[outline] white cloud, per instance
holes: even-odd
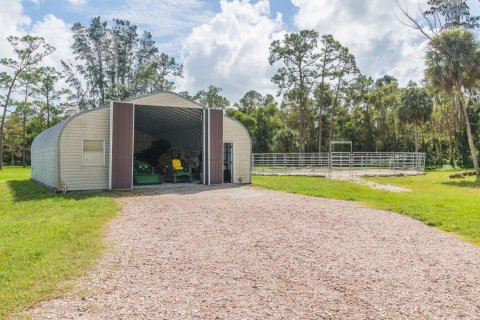
[[[66,0],[68,3],[74,6],[80,6],[84,5],[89,1],[87,0]]]
[[[55,52],[46,58],[42,65],[53,66],[59,71],[63,70],[61,64],[61,60],[71,59],[72,55],[71,49],[72,37],[70,30],[70,26],[60,19],[50,14],[46,15],[42,20],[37,22],[32,25],[31,19],[23,13],[23,9],[19,0],[14,1],[10,0],[0,0],[0,5],[3,9],[0,13],[0,29],[3,35],[0,39],[0,57],[14,57],[11,46],[5,38],[10,35],[21,36],[28,33],[34,35],[43,37],[47,42],[56,48]],[[58,87],[65,86],[65,83],[61,83]]]
[[[23,13],[23,9],[19,0],[0,0],[0,7],[2,7],[2,11],[0,11],[0,29],[3,35],[0,39],[0,57],[13,57],[12,49],[6,38],[11,35],[21,36],[29,33],[34,35],[43,37],[48,43],[54,46],[56,50],[53,54],[46,58],[45,64],[61,69],[61,65],[60,61],[63,59],[69,59],[72,55],[70,47],[72,42],[72,36],[70,30],[70,26],[61,19],[49,14],[45,16],[42,20],[37,22],[32,25],[31,19]]]
[[[27,29],[31,23],[31,19],[27,16],[23,14],[22,6],[19,0],[14,1],[10,0],[0,0],[0,8],[3,8],[0,11],[0,28],[2,36],[0,36],[0,57],[10,57],[13,55],[11,47],[6,38],[12,35],[19,35]]]
[[[193,93],[212,84],[222,88],[224,94],[233,102],[239,100],[247,90],[255,89],[263,93],[275,93],[275,88],[270,80],[276,69],[268,64],[270,42],[281,37],[284,31],[281,15],[277,14],[275,19],[270,18],[269,0],[261,0],[253,3],[243,0],[226,1],[220,0],[221,11],[207,23],[194,28],[183,44],[182,51],[182,58],[185,68],[185,78],[180,81],[179,88]]]
[[[179,50],[184,36],[190,32],[192,28],[208,21],[214,14],[202,0],[164,0],[160,1],[156,0],[124,0],[117,4],[116,8],[107,11],[101,16],[108,20],[116,18],[129,20],[132,23],[151,32],[153,36],[158,38],[162,37],[169,38],[167,42],[159,42],[158,45],[161,51],[172,53]]]
[[[312,28],[323,34],[331,34],[344,45],[350,48],[357,59],[358,64],[362,72],[372,76],[380,76],[388,73],[398,78],[402,84],[406,84],[410,79],[420,79],[423,75],[423,54],[426,41],[415,31],[402,24],[402,16],[394,1],[376,0],[363,1],[353,0],[292,0],[293,5],[297,7],[298,11],[294,18],[296,26],[300,29]],[[419,0],[406,0],[401,2],[406,4],[411,10],[411,14],[417,11]],[[420,4],[424,4],[427,0],[420,0]]]
[[[61,60],[71,60],[72,54],[71,45],[73,41],[72,34],[70,30],[70,25],[66,24],[62,19],[58,18],[51,14],[48,14],[40,21],[34,24],[31,31],[35,35],[43,37],[47,43],[55,47],[56,51],[46,58],[44,62],[47,65],[55,67],[59,70],[63,70],[61,64]]]

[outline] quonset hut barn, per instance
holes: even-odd
[[[223,110],[209,109],[205,107],[171,92],[162,92],[153,95],[120,102],[113,102],[108,106],[82,112],[63,121],[41,133],[32,143],[32,177],[36,182],[57,190],[128,190],[144,181],[148,184],[172,181],[177,183],[177,178],[186,177],[187,182],[197,181],[207,185],[227,183],[251,183],[251,141],[248,131],[241,123],[224,115]]]

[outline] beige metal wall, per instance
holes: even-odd
[[[78,115],[67,124],[60,138],[60,179],[66,184],[68,191],[79,190],[100,190],[109,188],[109,154],[110,108],[103,108]],[[82,165],[83,150],[82,144],[83,140],[105,140],[105,165]]]
[[[32,179],[51,188],[58,189],[59,173],[59,160],[58,156],[59,152],[58,148],[59,144],[59,139],[61,132],[67,121],[64,121],[44,131],[36,137],[32,144],[31,155]]]
[[[243,125],[234,119],[224,116],[223,135],[224,143],[233,143],[234,172],[233,173],[234,183],[251,183],[251,141],[249,133]]]

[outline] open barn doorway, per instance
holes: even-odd
[[[227,143],[229,142],[225,143],[224,142],[223,152],[224,156],[223,157],[223,182],[226,183],[232,183],[233,181],[233,143]]]
[[[134,119],[134,148],[133,181],[134,186],[155,185],[167,183],[197,184],[202,182],[202,173],[203,157],[202,150],[203,146],[202,135],[203,130],[202,109],[171,107],[146,106],[136,105]]]

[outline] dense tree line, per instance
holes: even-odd
[[[376,80],[362,74],[356,65],[355,57],[331,35],[320,36],[315,31],[307,30],[285,35],[284,39],[275,41],[271,45],[270,64],[280,66],[272,81],[278,85],[281,102],[278,106],[273,99],[266,103],[261,95],[254,91],[248,92],[235,109],[226,111],[232,116],[244,123],[253,137],[254,152],[316,152],[327,151],[331,140],[351,140],[355,151],[426,151],[428,164],[441,165],[446,164],[472,166],[479,172],[477,159],[480,142],[480,108],[478,99],[480,74],[480,45],[473,32],[479,25],[480,18],[471,15],[466,1],[429,0],[429,10],[421,13],[422,22],[417,21],[409,15],[407,10],[399,5],[411,26],[427,38],[429,43],[425,56],[426,67],[425,80],[420,83],[411,82],[403,88],[394,77],[386,75]],[[426,23],[429,28],[421,27]]]
[[[13,58],[0,58],[0,64],[6,71],[0,72],[0,97],[2,109],[2,114],[0,130],[0,169],[2,169],[4,160],[10,160],[10,163],[15,164],[15,157],[22,158],[22,163],[26,166],[26,151],[33,138],[53,121],[56,114],[56,109],[53,103],[60,98],[61,92],[56,91],[54,84],[58,79],[56,71],[50,68],[40,66],[43,59],[56,49],[46,43],[43,38],[28,35],[20,38],[12,36],[7,38],[12,47],[14,54]],[[4,158],[4,151],[8,153]]]
[[[89,27],[80,23],[75,23],[72,28],[74,41],[72,46],[75,61],[62,62],[65,69],[67,82],[70,86],[72,94],[69,98],[77,104],[81,110],[102,106],[108,101],[125,99],[149,94],[174,88],[174,79],[183,75],[183,66],[177,63],[174,58],[164,53],[160,53],[150,33],[146,31],[140,36],[137,31],[137,27],[126,20],[114,19],[111,27],[104,21],[97,17],[91,21]]]
[[[478,171],[477,158],[480,136],[479,82],[480,78],[480,45],[474,33],[480,26],[480,17],[472,16],[466,1],[429,0],[429,9],[420,13],[420,21],[409,15],[409,11],[398,4],[405,16],[406,22],[428,40],[429,44],[425,54],[425,79],[417,83],[411,82],[403,88],[394,77],[387,75],[374,79],[361,72],[352,53],[331,35],[322,35],[310,29],[286,34],[283,39],[271,42],[269,62],[277,71],[271,81],[278,86],[277,97],[259,94],[254,88],[232,105],[222,94],[222,89],[212,85],[196,93],[180,92],[180,95],[209,107],[225,109],[227,114],[240,120],[252,135],[253,152],[326,152],[332,140],[352,140],[354,151],[426,151],[428,162],[433,165],[475,166]],[[54,50],[43,39],[30,36],[9,38],[16,58],[0,60],[8,71],[0,73],[0,94],[3,111],[0,144],[6,153],[1,158],[6,162],[22,158],[25,165],[30,144],[37,134],[74,112],[101,106],[113,100],[122,100],[166,90],[175,90],[176,79],[183,76],[183,66],[172,57],[160,52],[149,31],[138,34],[136,26],[125,20],[114,19],[111,26],[97,17],[88,25],[77,23],[73,26],[73,61],[63,61],[63,70],[42,66],[42,60]],[[60,83],[66,83],[68,88],[61,88]]]
[[[0,72],[0,97],[2,112],[0,133],[0,170],[3,163],[28,165],[29,159],[29,149],[34,138],[41,132],[76,112],[102,106],[114,100],[119,100],[146,95],[161,91],[174,90],[176,79],[183,76],[183,66],[170,56],[160,52],[150,33],[145,31],[141,36],[137,32],[137,27],[126,20],[114,19],[112,27],[96,16],[88,26],[78,23],[73,24],[73,61],[62,61],[63,69],[59,70],[44,65],[44,58],[56,49],[46,43],[43,38],[27,35],[23,37],[8,37],[15,58],[2,58],[0,62],[6,71]],[[212,108],[226,108],[230,103],[226,98],[220,95],[221,89],[213,85],[191,96],[186,91],[180,94]]]

